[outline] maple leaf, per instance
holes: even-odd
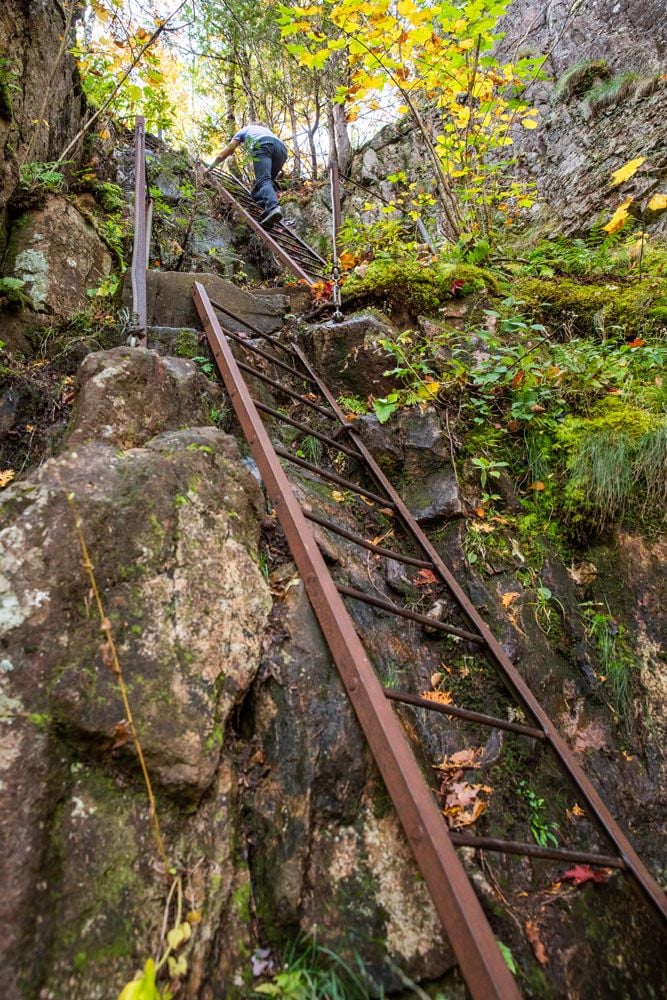
[[[520,596],[520,592],[508,592],[503,594],[501,599],[503,607],[507,608]]]
[[[644,162],[646,158],[641,156],[629,161],[623,166],[611,174],[611,186],[616,186],[622,183],[632,177]]]
[[[602,229],[611,235],[620,230],[625,224],[629,216],[628,209],[633,199],[629,197],[619,206],[618,206],[610,220]]]
[[[329,281],[320,281],[314,283],[311,287],[312,298],[317,302],[326,302],[331,296],[333,288],[333,282]]]
[[[636,348],[641,347],[646,345],[646,341],[639,337],[638,337],[627,343],[627,346],[631,348]]]
[[[353,253],[347,251],[340,254],[339,259],[340,265],[343,270],[349,270],[357,264],[357,259]]]
[[[664,211],[667,207],[667,194],[657,193],[649,201],[647,207],[650,211],[659,212]]]
[[[414,579],[413,583],[418,586],[422,586],[431,585],[437,583],[437,576],[430,570],[425,568],[420,570],[420,571]]]
[[[571,809],[566,809],[566,816],[571,822],[575,822],[577,818],[581,817],[585,815],[585,812],[576,801]]]
[[[0,471],[0,489],[6,486],[14,479],[16,474],[14,469],[8,469]]]
[[[421,693],[421,697],[441,704],[447,705],[452,704],[453,699],[450,691],[427,691]]]
[[[586,863],[581,865],[576,865],[571,869],[564,873],[561,880],[568,880],[572,881],[575,887],[590,881],[602,884],[608,880],[611,873],[611,869],[603,868],[594,870]]]

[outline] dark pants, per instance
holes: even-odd
[[[279,139],[267,137],[260,140],[259,145],[253,156],[253,162],[256,182],[252,190],[252,197],[266,213],[279,205],[273,182],[280,172],[286,161],[288,153],[286,147]]]

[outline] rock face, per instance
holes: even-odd
[[[192,297],[192,289],[195,281],[199,281],[205,286],[210,298],[225,306],[242,319],[247,319],[264,333],[276,333],[283,325],[283,319],[289,304],[287,297],[274,294],[250,293],[216,274],[202,273],[164,272],[149,270],[147,277],[148,309],[148,324],[176,328],[202,328]],[[247,331],[244,325],[220,313],[219,317],[223,326],[233,331]],[[124,289],[124,302],[129,305],[131,301],[131,288],[127,279]]]
[[[609,174],[635,156],[644,155],[653,178],[665,177],[664,147],[667,140],[667,125],[663,111],[667,95],[664,68],[667,51],[667,22],[663,0],[597,0],[574,7],[564,0],[546,5],[539,0],[514,0],[500,27],[507,33],[498,48],[502,57],[513,58],[518,47],[521,55],[549,53],[544,70],[554,81],[541,81],[531,89],[530,98],[539,109],[542,127],[532,132],[517,128],[513,139],[522,165],[559,219],[559,230],[572,231],[590,228],[601,211],[618,205],[630,188],[623,188],[623,196],[609,189]],[[600,62],[603,68],[602,77],[589,76],[580,87],[569,88],[563,79],[568,70]],[[599,106],[593,99],[592,85],[601,80],[611,83],[611,93]]]
[[[514,148],[523,176],[535,182],[558,232],[588,232],[603,212],[606,218],[634,187],[626,184],[621,195],[609,185],[610,173],[634,157],[645,155],[650,180],[665,178],[664,148],[667,141],[667,123],[663,112],[667,91],[664,69],[667,46],[667,24],[663,0],[594,0],[574,5],[568,0],[513,0],[499,26],[504,33],[497,50],[502,61],[548,54],[544,69],[547,79],[532,83],[525,97],[538,108],[540,127],[530,132],[518,126],[513,132]],[[420,180],[429,188],[432,183],[432,169],[424,157],[419,135],[407,118],[397,126],[386,126],[355,154],[351,175],[356,181],[390,199],[396,195],[396,188],[385,178],[404,169],[412,180]],[[583,68],[583,82],[571,90],[564,82],[565,73]],[[593,101],[592,86],[603,81],[612,84],[601,102]],[[351,200],[360,212],[365,199],[363,193],[354,192]],[[647,187],[647,178],[637,177],[636,193]],[[602,76],[585,69],[599,63]],[[664,218],[656,227],[664,232]]]
[[[80,128],[84,103],[73,58],[67,53],[56,63],[65,21],[61,6],[39,0],[4,0],[0,10],[0,48],[6,60],[0,79],[0,218],[18,178],[18,163],[31,143],[30,160],[55,160]],[[5,247],[0,223],[0,251]],[[43,122],[37,127],[33,124],[37,119]]]
[[[383,338],[393,339],[397,331],[386,321],[381,319],[371,311],[354,315],[338,323],[332,321],[309,327],[308,340],[318,369],[327,383],[353,393],[361,394],[364,399],[370,392],[377,396],[383,396],[393,384],[383,374],[390,365],[386,353],[376,348],[377,342]]]
[[[259,665],[261,638],[271,599],[256,562],[261,499],[255,479],[243,468],[234,440],[212,427],[166,431],[139,447],[153,427],[132,428],[131,418],[124,431],[116,420],[116,436],[76,446],[3,494],[0,569],[2,719],[3,922],[7,924],[4,994],[9,998],[64,995],[83,998],[113,995],[132,972],[127,957],[135,939],[150,944],[158,917],[149,903],[155,880],[147,803],[114,678],[100,646],[99,618],[91,603],[68,492],[81,521],[113,631],[168,842],[199,854],[216,871],[231,848],[234,824],[228,821],[229,765],[220,763],[227,718],[246,692]],[[202,387],[191,363],[161,361],[151,370],[147,353],[130,353],[137,369],[131,376],[129,352],[122,350],[88,360],[88,382],[107,372],[106,387],[115,401],[124,385],[128,410],[142,376],[149,387],[172,376],[171,391],[196,418],[201,412]],[[85,391],[71,439],[82,441],[96,408],[96,391]],[[215,881],[214,923],[235,878],[231,872]],[[193,804],[215,787],[216,821],[203,809],[193,818]],[[179,366],[192,369],[189,384]]]
[[[67,446],[72,447],[95,440],[125,448],[141,445],[162,431],[209,424],[212,407],[219,412],[225,409],[220,386],[204,377],[191,361],[179,358],[159,357],[154,351],[137,348],[121,347],[110,351],[97,352],[88,356],[81,366],[78,377],[80,390],[67,437]]]
[[[92,227],[69,201],[60,196],[50,196],[42,208],[27,212],[13,223],[5,263],[5,274],[25,281],[24,292],[30,298],[34,312],[47,314],[56,318],[66,318],[84,307],[88,301],[87,289],[94,288],[100,278],[110,273],[112,262],[109,252]]]

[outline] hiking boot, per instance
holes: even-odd
[[[278,206],[263,213],[259,220],[261,226],[266,229],[269,229],[282,219],[282,212],[279,206]]]

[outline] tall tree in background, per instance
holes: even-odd
[[[427,0],[299,0],[278,5],[281,27],[289,51],[307,66],[320,69],[332,64],[340,81],[335,98],[347,111],[348,120],[363,104],[392,89],[400,102],[398,113],[412,116],[430,160],[447,236],[456,241],[464,227],[486,232],[493,226],[496,212],[512,212],[533,202],[516,180],[509,181],[502,168],[511,162],[498,154],[512,143],[511,130],[517,123],[529,129],[536,126],[536,112],[520,98],[528,80],[536,74],[541,61],[524,59],[515,64],[500,64],[492,53],[497,22],[509,6],[508,0],[457,0],[437,4]],[[342,81],[341,60],[346,61],[348,76]]]

